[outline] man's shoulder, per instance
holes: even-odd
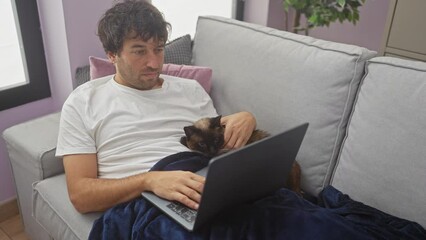
[[[75,89],[72,92],[67,99],[68,100],[64,103],[67,105],[68,104],[78,104],[79,102],[83,103],[87,103],[89,98],[96,92],[104,88],[109,85],[109,83],[112,78],[112,76],[106,76],[101,78],[91,80],[79,86]]]
[[[77,96],[82,95],[86,95],[92,92],[102,88],[108,85],[109,82],[112,78],[112,76],[107,76],[91,80],[79,86],[75,89],[73,91],[70,96],[77,95]]]
[[[77,87],[73,92],[84,91],[85,91],[99,87],[100,87],[106,84],[112,79],[113,75],[109,75],[103,77],[91,80]]]

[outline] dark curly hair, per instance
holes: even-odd
[[[110,52],[114,54],[120,53],[125,39],[134,38],[140,38],[146,41],[152,38],[166,42],[168,38],[168,33],[172,26],[167,22],[166,22],[161,12],[151,4],[142,0],[128,0],[116,4],[104,13],[98,24],[98,35],[106,53]]]

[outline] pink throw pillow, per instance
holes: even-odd
[[[93,56],[89,56],[90,74],[90,80],[91,80],[105,76],[115,74],[116,70],[115,71],[115,66],[107,59],[95,57]]]
[[[183,78],[192,79],[198,81],[208,94],[209,92],[210,94],[211,86],[212,69],[208,67],[194,66],[185,65],[167,64],[163,64],[162,74],[174,76]],[[90,80],[94,79],[109,75],[115,74],[115,66],[107,59],[90,56],[89,58],[90,70]]]
[[[170,64],[164,64],[162,70],[162,74],[174,76],[189,79],[193,79],[197,81],[204,88],[207,93],[210,93],[211,87],[212,68],[197,66],[182,65]]]

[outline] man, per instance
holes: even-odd
[[[204,184],[205,178],[190,172],[178,171],[148,171],[156,162],[169,155],[189,150],[178,141],[184,135],[183,127],[203,117],[209,117],[217,115],[210,98],[197,82],[173,77],[159,75],[162,69],[164,56],[164,48],[170,26],[159,11],[149,3],[142,1],[126,1],[117,4],[106,12],[99,22],[98,34],[109,59],[117,67],[115,76],[90,81],[73,91],[63,106],[56,155],[63,157],[68,189],[71,201],[77,210],[82,213],[105,210],[119,203],[127,201],[139,196],[144,191],[151,191],[163,198],[178,201],[197,210]],[[255,118],[249,112],[242,112],[223,117],[222,124],[226,125],[225,140],[227,148],[238,148],[246,143],[256,124]]]

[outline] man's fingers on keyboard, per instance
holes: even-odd
[[[193,209],[198,209],[199,204],[184,194],[180,193],[176,193],[176,196],[174,200],[179,202]]]

